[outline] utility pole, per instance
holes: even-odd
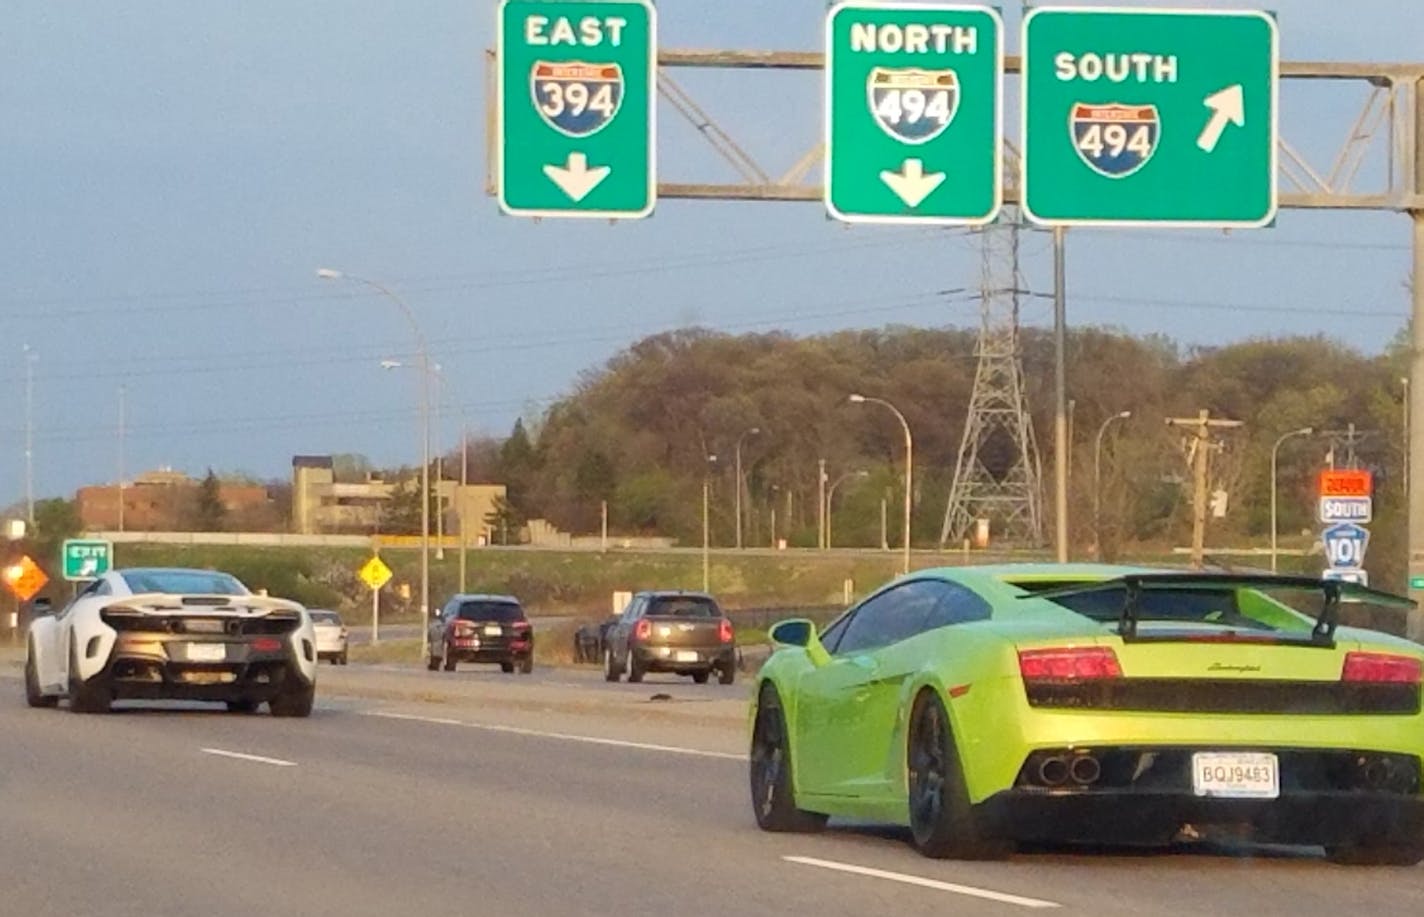
[[[1065,289],[1065,227],[1059,226],[1053,228],[1055,386],[1054,403],[1055,549],[1056,561],[1066,563],[1069,558],[1068,543],[1069,539],[1068,466],[1071,447],[1068,430],[1068,408],[1066,394],[1066,316]]]
[[[1366,431],[1358,430],[1352,421],[1343,429],[1321,431],[1321,435],[1329,441],[1329,465],[1333,471],[1343,460],[1343,468],[1354,469],[1358,467],[1357,447],[1376,436],[1378,431]],[[1343,447],[1343,459],[1341,451]]]
[[[459,590],[462,594],[466,592],[467,560],[467,550],[468,546],[466,513],[468,497],[468,430],[465,424],[465,416],[462,408],[461,417],[462,436],[460,496],[458,502],[457,516],[460,536],[459,565]]]
[[[1192,567],[1200,569],[1204,565],[1205,537],[1208,503],[1209,470],[1212,430],[1236,428],[1243,426],[1243,421],[1217,419],[1211,418],[1208,409],[1202,409],[1196,418],[1166,418],[1168,426],[1188,428],[1191,432],[1191,457],[1193,469],[1193,532],[1191,554]]]

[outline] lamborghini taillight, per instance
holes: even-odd
[[[1421,680],[1421,662],[1418,658],[1398,655],[1366,652],[1348,652],[1345,657],[1341,677],[1343,682],[1370,683],[1420,684]]]
[[[1056,648],[1020,650],[1018,654],[1020,673],[1025,681],[1074,681],[1121,678],[1122,672],[1114,651],[1109,647],[1085,647],[1081,648]]]

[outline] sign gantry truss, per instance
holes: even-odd
[[[1404,211],[1424,209],[1424,192],[1415,173],[1419,127],[1420,94],[1424,91],[1424,63],[1284,61],[1279,65],[1283,88],[1279,169],[1280,207],[1298,209],[1343,209]],[[657,91],[661,98],[731,166],[737,177],[731,180],[659,181],[658,198],[684,199],[819,202],[824,198],[819,178],[825,144],[811,139],[804,154],[783,170],[770,169],[711,116],[672,75],[678,70],[821,71],[826,57],[822,52],[660,49]],[[1304,110],[1319,116],[1321,108],[1303,105],[1291,94],[1312,84],[1328,84],[1359,89],[1355,118],[1339,125],[1340,141],[1332,155],[1311,157],[1291,136],[1292,114]],[[1018,170],[1010,169],[1003,195],[1006,204],[1019,203]],[[494,112],[495,54],[487,51],[488,111]],[[1021,70],[1021,57],[1005,56],[1005,69],[1015,83]],[[490,164],[494,161],[495,130],[486,131]],[[496,193],[493,170],[487,172],[487,192]],[[1013,156],[1018,143],[1006,143],[1006,155]],[[1008,98],[1017,96],[1016,84],[1005,93]]]

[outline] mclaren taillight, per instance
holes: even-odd
[[[252,642],[251,646],[254,651],[263,652],[273,652],[282,649],[282,641],[276,638],[270,637],[260,637]]]
[[[1020,673],[1025,681],[1073,681],[1121,678],[1122,672],[1114,651],[1108,647],[1085,647],[1020,650],[1018,654]]]
[[[1421,662],[1419,658],[1389,654],[1362,652],[1348,652],[1345,658],[1341,678],[1344,682],[1420,684],[1421,680]]]
[[[734,639],[734,632],[732,624],[728,619],[722,619],[719,625],[719,640],[723,643],[731,643]]]
[[[651,622],[646,619],[640,619],[636,625],[633,634],[634,639],[641,641],[650,639],[652,632],[652,627]]]

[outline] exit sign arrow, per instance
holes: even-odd
[[[1245,108],[1243,88],[1240,84],[1235,84],[1207,97],[1203,104],[1212,110],[1212,115],[1197,140],[1197,146],[1205,152],[1210,153],[1215,150],[1228,124],[1233,124],[1239,127],[1245,127]]]
[[[902,165],[900,173],[887,170],[880,172],[881,178],[907,206],[914,209],[947,178],[944,172],[925,174],[922,160],[909,157]]]
[[[575,202],[581,201],[611,173],[611,167],[605,166],[589,168],[586,155],[580,152],[574,152],[569,155],[566,166],[544,165],[543,172]]]

